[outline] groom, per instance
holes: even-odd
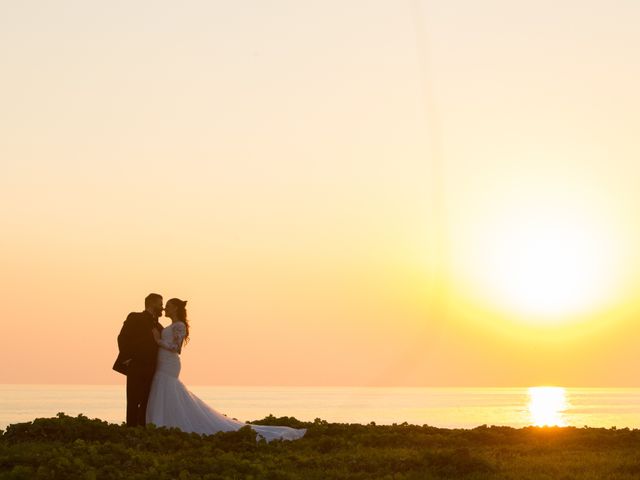
[[[125,321],[118,337],[119,354],[114,365],[113,369],[127,376],[126,392],[127,396],[127,404],[126,421],[128,426],[145,425],[147,403],[153,377],[155,373],[158,347],[152,333],[152,329],[156,328],[161,331],[163,327],[158,320],[163,310],[163,298],[160,294],[151,293],[145,299],[145,311],[130,313]]]

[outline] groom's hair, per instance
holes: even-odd
[[[159,299],[161,302],[163,297],[161,295],[154,293],[150,293],[145,299],[145,308],[147,308],[151,306],[154,302],[155,301]]]

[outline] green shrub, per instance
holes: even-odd
[[[268,417],[250,423],[265,425],[283,425],[308,429],[306,436],[296,441],[259,441],[251,427],[205,436],[152,426],[132,428],[82,416],[70,417],[61,413],[55,418],[38,418],[32,422],[10,425],[0,436],[0,479],[62,479],[66,480],[123,479],[256,479],[288,480],[363,479],[417,480],[422,479],[532,479],[564,478],[581,479],[614,478],[620,480],[637,479],[640,471],[640,456],[636,452],[640,439],[640,431],[624,429],[562,428],[522,428],[483,426],[469,430],[410,425],[343,424],[317,419],[312,422],[302,422],[292,417]]]

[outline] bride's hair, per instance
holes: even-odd
[[[166,303],[171,303],[176,305],[176,309],[178,320],[184,323],[186,328],[186,334],[184,340],[185,345],[189,342],[189,334],[190,326],[187,317],[187,313],[186,309],[187,301],[184,301],[177,298],[172,298]]]

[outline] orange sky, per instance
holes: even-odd
[[[637,386],[638,291],[638,215],[640,66],[636,60],[640,7],[633,2],[543,1],[530,5],[507,1],[323,2],[313,5],[290,1],[193,2],[186,5],[151,2],[30,2],[0,5],[1,92],[0,134],[0,283],[7,341],[0,351],[0,383],[115,383],[123,380],[111,370],[121,321],[152,291],[188,299],[193,339],[183,354],[183,380],[193,384],[283,385],[572,386]]]

